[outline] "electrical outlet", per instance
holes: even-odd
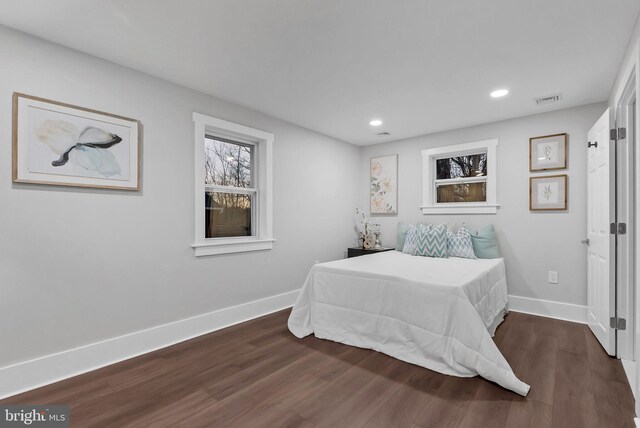
[[[558,272],[556,271],[548,271],[548,282],[552,284],[558,284],[559,280],[558,279]]]

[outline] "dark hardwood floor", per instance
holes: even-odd
[[[287,310],[222,330],[155,352],[4,400],[1,404],[64,404],[71,405],[71,427],[178,427],[313,427],[520,427],[586,427],[611,428],[633,427],[634,401],[620,361],[607,356],[585,325],[515,313],[509,314],[496,333],[495,341],[519,377],[531,385],[530,394],[525,399],[481,378],[459,378],[443,375],[400,361],[379,353],[309,337],[298,341],[286,328]]]

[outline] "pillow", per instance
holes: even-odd
[[[404,247],[406,237],[409,227],[407,224],[403,223],[398,223],[397,230],[397,237],[395,249],[399,251],[402,251]]]
[[[474,252],[477,258],[486,259],[501,258],[493,225],[488,225],[477,231],[471,233],[471,239]]]
[[[414,255],[417,247],[418,241],[418,231],[421,229],[431,229],[432,225],[424,225],[420,223],[416,225],[409,225],[406,235],[404,245],[401,252]]]
[[[443,258],[448,257],[446,226],[444,225],[440,225],[433,227],[428,227],[416,228],[417,232],[416,247],[413,255]]]
[[[475,259],[477,258],[474,252],[471,235],[464,225],[454,234],[451,230],[447,230],[447,244],[449,257],[458,257],[462,258]]]

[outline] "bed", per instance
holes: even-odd
[[[463,377],[481,376],[523,396],[527,395],[529,386],[518,379],[491,338],[506,313],[508,300],[504,259],[433,258],[408,255],[398,251],[388,251],[380,253],[313,265],[288,320],[288,328],[298,339],[314,333],[316,337],[363,348],[373,349],[391,356],[444,374]]]

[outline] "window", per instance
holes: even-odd
[[[253,202],[257,194],[257,190],[253,185],[255,181],[252,177],[254,159],[253,154],[254,145],[205,134],[205,238],[212,238],[246,236],[253,236],[253,215],[255,206]]]
[[[195,132],[195,214],[195,238],[193,246],[196,256],[200,256],[272,249],[274,240],[272,236],[271,153],[273,135],[262,131],[200,114],[194,112]]]
[[[496,181],[496,163],[497,139],[426,150],[422,150],[423,162],[423,206],[421,207],[423,214],[491,214],[497,212]]]
[[[435,181],[436,197],[436,203],[486,202],[487,158],[487,153],[478,153],[476,154],[464,155],[435,159],[436,167],[436,177]]]

